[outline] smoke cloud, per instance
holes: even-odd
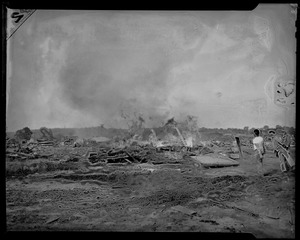
[[[172,12],[98,11],[36,11],[9,41],[8,60],[11,72],[8,78],[9,98],[7,113],[7,129],[13,131],[27,126],[31,128],[50,127],[83,127],[104,125],[110,127],[127,127],[129,119],[141,117],[147,127],[161,126],[168,118],[183,119],[188,115],[197,116],[199,126],[209,127],[233,127],[275,125],[294,125],[295,107],[289,99],[284,105],[276,102],[281,96],[275,95],[276,81],[280,81],[292,88],[295,77],[295,27],[289,5],[261,7],[252,12],[238,13]],[[295,91],[291,94],[288,99],[295,97]]]

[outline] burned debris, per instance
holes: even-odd
[[[286,175],[282,175],[278,163],[277,170],[270,171],[264,176],[253,176],[242,169],[252,164],[253,147],[251,141],[252,135],[248,133],[218,133],[199,131],[188,122],[177,122],[173,118],[160,128],[144,129],[138,124],[127,133],[121,132],[118,136],[115,131],[110,135],[102,126],[103,135],[86,136],[67,133],[63,135],[53,129],[43,128],[36,130],[27,129],[6,137],[6,164],[8,223],[11,229],[27,229],[31,227],[41,229],[77,228],[79,222],[84,228],[92,222],[97,230],[107,230],[107,223],[113,222],[111,230],[128,230],[122,226],[124,219],[139,226],[145,223],[151,225],[159,219],[163,230],[170,228],[169,221],[176,221],[189,218],[199,232],[204,225],[217,230],[224,230],[236,231],[241,228],[225,222],[228,211],[238,214],[237,218],[252,219],[256,225],[258,219],[267,223],[271,220],[290,221],[294,227],[293,202],[289,202],[289,208],[274,213],[263,209],[253,209],[253,203],[259,196],[265,205],[269,206],[271,200],[276,207],[287,200],[277,196],[274,200],[272,190],[279,192],[284,189],[286,195],[293,199],[291,192],[292,172],[286,167]],[[279,144],[276,148],[269,144],[267,149],[269,155],[276,159],[273,149],[278,151],[278,157],[287,158],[285,167],[292,163],[293,155]],[[18,210],[16,206],[26,206],[26,216]],[[272,138],[266,138],[266,142],[271,143]],[[211,218],[217,209],[219,213]],[[155,219],[154,214],[160,217]],[[224,214],[224,218],[219,217]]]
[[[145,129],[141,129],[141,124],[136,124],[135,128],[130,129],[130,134],[126,136],[109,138],[101,136],[88,138],[81,138],[77,136],[64,136],[60,138],[55,138],[51,129],[43,127],[34,133],[27,127],[17,131],[13,138],[6,137],[6,157],[10,159],[36,159],[36,158],[56,156],[61,149],[77,149],[86,152],[71,161],[87,161],[92,165],[115,164],[113,163],[124,164],[149,163],[154,164],[168,163],[184,161],[191,159],[198,161],[202,167],[235,166],[239,165],[239,161],[243,159],[244,155],[252,154],[252,147],[249,135],[218,135],[204,140],[200,137],[198,130],[192,129],[188,123],[183,124],[176,122],[174,118],[170,118],[160,131],[151,128],[145,136]],[[282,158],[287,158],[286,163],[294,165],[291,155],[282,150],[281,153]],[[277,143],[276,149],[280,149],[281,144]],[[45,149],[49,152],[45,155]],[[271,144],[266,144],[269,148]]]

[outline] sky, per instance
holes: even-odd
[[[98,126],[102,124],[106,127],[127,128],[129,120],[142,117],[146,127],[158,127],[172,117],[179,121],[189,115],[197,117],[199,127],[218,128],[233,128],[273,126],[278,125],[295,126],[295,117],[296,47],[295,28],[296,14],[294,8],[288,4],[275,4],[271,5],[260,5],[252,11],[112,11],[36,10],[18,29],[7,42],[7,96],[6,127],[7,131],[15,131],[26,126],[34,130],[44,126],[49,128]]]

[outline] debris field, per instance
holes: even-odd
[[[24,136],[6,139],[6,214],[8,231],[121,231],[220,232],[252,233],[255,237],[295,238],[295,180],[294,171],[281,172],[280,163],[270,147],[264,156],[264,175],[258,175],[251,145],[246,137],[240,137],[240,146],[234,146],[229,140],[215,139],[190,145],[181,142],[187,137],[177,137],[178,143],[156,140],[148,141],[128,139],[122,143],[111,140],[98,142],[90,139],[79,140],[74,137],[65,137],[59,140],[54,137],[50,129],[42,128],[41,132],[43,136],[36,140]]]

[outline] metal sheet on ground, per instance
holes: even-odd
[[[199,162],[205,167],[217,167],[234,166],[238,166],[239,164],[239,162],[228,158],[228,159],[223,158],[219,157],[207,156],[192,156],[192,158]]]

